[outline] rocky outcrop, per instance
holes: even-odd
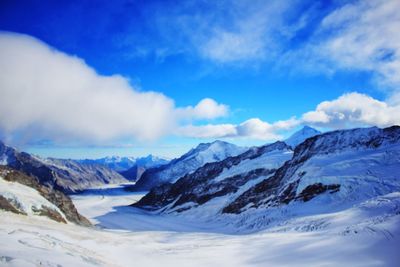
[[[56,206],[65,216],[68,221],[84,226],[90,226],[91,224],[86,218],[79,214],[70,198],[62,192],[49,186],[42,185],[37,177],[29,175],[5,166],[0,166],[0,174],[3,179],[10,182],[15,182],[32,188],[38,192],[45,199]],[[64,218],[56,211],[48,207],[43,207],[35,211],[33,211],[39,215],[46,216],[59,222],[65,222]],[[23,213],[11,202],[3,197],[0,201],[2,204],[0,205],[3,209],[18,213]]]

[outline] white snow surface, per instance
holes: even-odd
[[[232,235],[224,233],[222,227],[219,232],[201,231],[195,223],[186,226],[186,231],[182,231],[182,226],[176,221],[174,229],[169,230],[163,229],[163,216],[152,214],[146,214],[148,229],[124,230],[106,223],[101,225],[107,229],[86,228],[70,224],[62,224],[44,220],[38,217],[29,217],[0,211],[0,266],[163,266],[231,266],[364,266],[397,266],[400,261],[398,250],[400,243],[400,193],[397,192],[370,200],[343,211],[317,215],[299,217],[261,232],[243,235]],[[117,189],[108,193],[96,191],[73,197],[81,213],[92,212],[93,220],[101,214],[106,215],[117,206],[131,201],[139,195],[128,195]],[[140,224],[140,215],[127,217],[125,211],[119,210],[114,222],[128,220],[131,225]],[[94,212],[99,206],[108,207]],[[102,204],[95,203],[102,198]]]
[[[291,158],[294,152],[290,150],[274,150],[269,152],[265,153],[258,157],[254,159],[248,159],[244,160],[237,165],[235,165],[228,169],[225,168],[223,172],[216,178],[214,180],[217,182],[233,176],[245,173],[259,168],[272,169],[277,169],[283,165],[283,163]]]
[[[47,200],[42,196],[34,189],[16,182],[10,182],[3,179],[3,177],[0,177],[0,195],[4,197],[20,210],[20,211],[25,213],[29,216],[38,216],[36,211],[46,207],[56,211],[67,221],[64,214],[59,210],[59,208]]]

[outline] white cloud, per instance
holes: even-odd
[[[215,119],[215,118],[227,116],[229,112],[229,107],[226,105],[217,103],[215,100],[209,98],[205,98],[198,103],[195,107],[190,106],[185,108],[178,109],[177,112],[179,117],[183,119]]]
[[[90,142],[96,143],[119,138],[154,139],[169,133],[179,122],[180,118],[177,114],[187,113],[185,117],[194,119],[205,118],[213,118],[227,114],[227,106],[216,103],[213,99],[205,99],[193,108],[175,108],[173,100],[159,93],[153,92],[143,92],[133,89],[127,79],[119,75],[107,76],[100,75],[79,58],[58,51],[30,36],[2,32],[0,36],[0,132],[9,137],[15,135],[27,141],[46,139],[54,141]]]
[[[322,127],[333,130],[337,129],[361,127],[371,126],[386,127],[394,125],[400,125],[400,104],[393,104],[375,99],[367,95],[354,92],[345,94],[334,100],[321,102],[314,110],[304,113],[299,120],[294,117],[287,120],[278,121],[271,123],[263,121],[257,118],[250,119],[240,124],[212,124],[196,126],[191,125],[180,127],[176,133],[177,135],[200,138],[244,138],[262,140],[275,140],[282,139],[281,133],[292,130],[300,125],[310,125],[316,127]]]
[[[233,137],[237,135],[237,130],[235,125],[231,124],[209,124],[205,125],[197,126],[192,125],[188,125],[178,128],[175,134],[179,136],[199,138],[222,138]]]
[[[347,93],[334,100],[321,102],[316,108],[316,110],[305,113],[302,117],[303,123],[335,129],[356,127],[359,126],[376,126],[385,127],[397,124],[400,125],[400,105],[390,105],[385,102],[379,101],[371,97],[364,94],[354,93]]]
[[[298,125],[299,125],[299,121],[293,118],[286,121],[279,121],[272,124],[263,121],[257,118],[253,118],[236,125],[234,124],[212,124],[197,126],[189,125],[180,127],[176,133],[178,135],[189,137],[202,138],[244,138],[262,140],[276,140],[281,138],[279,132],[283,130],[289,130]]]

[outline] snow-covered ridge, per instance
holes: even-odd
[[[198,169],[192,173],[187,174],[173,184],[165,184],[155,188],[149,192],[146,196],[134,205],[138,207],[146,208],[154,210],[162,208],[163,212],[172,210],[183,211],[206,203],[214,198],[231,197],[250,181],[257,180],[261,177],[265,178],[269,176],[286,161],[290,159],[292,153],[291,148],[282,142],[277,142],[272,144],[259,147],[254,147],[239,155],[234,157],[229,157],[222,161],[208,163]],[[221,205],[219,209],[224,208]],[[213,212],[218,212],[218,209]]]
[[[303,128],[296,132],[291,136],[285,140],[283,141],[287,144],[294,148],[295,147],[299,144],[303,142],[308,138],[314,137],[315,136],[321,134],[321,132],[315,129],[308,126],[304,126]]]
[[[362,129],[344,130],[326,133],[308,139],[296,147],[293,158],[287,162],[270,178],[263,181],[244,193],[223,210],[229,213],[241,213],[252,208],[256,208],[286,205],[294,201],[313,201],[320,210],[329,209],[338,209],[342,206],[348,206],[370,198],[400,190],[400,178],[398,172],[400,168],[400,127],[396,126],[382,129],[374,127]]]
[[[235,156],[240,154],[246,150],[246,148],[239,147],[233,144],[221,141],[216,141],[212,143],[202,143],[179,158],[173,160],[168,164],[146,170],[135,186],[135,190],[147,190],[153,187],[167,182],[172,183],[187,174],[193,172],[200,167],[208,163],[220,161],[232,156]]]
[[[38,214],[42,216],[46,216],[53,220],[60,222],[70,222],[85,226],[91,225],[89,221],[81,215],[79,214],[70,198],[62,192],[54,188],[41,184],[39,178],[29,175],[6,166],[0,166],[0,176],[3,180],[1,185],[0,202],[0,208],[3,209],[20,214],[30,215],[34,215]]]
[[[51,219],[66,223],[67,221],[65,216],[58,207],[51,203],[42,196],[37,191],[30,187],[20,184],[16,182],[11,182],[5,181],[3,177],[0,174],[0,195],[3,199],[3,201],[7,201],[10,206],[12,207],[8,207],[14,211],[14,212],[24,214],[30,216],[44,216]],[[47,214],[51,214],[50,216]]]
[[[298,216],[299,211],[304,211],[303,216],[347,209],[369,199],[394,192],[400,191],[400,126],[383,129],[373,128],[334,131],[309,138],[297,146],[294,154],[286,144],[277,142],[274,146],[288,147],[282,150],[267,146],[252,148],[238,156],[228,158],[220,162],[208,163],[194,172],[183,177],[173,184],[166,184],[152,190],[133,206],[169,214],[183,218],[195,218],[207,221],[228,221],[235,227],[243,229],[262,229],[274,222],[278,223]]]

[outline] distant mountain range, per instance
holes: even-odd
[[[79,163],[92,165],[96,164],[105,166],[117,172],[130,181],[135,181],[139,179],[146,169],[163,165],[168,163],[169,160],[159,157],[150,154],[149,156],[136,158],[134,157],[120,157],[118,156],[106,157],[98,159],[91,159],[77,160]]]
[[[105,157],[97,159],[89,159],[75,160],[80,163],[85,164],[97,164],[105,166],[117,172],[125,171],[132,167],[136,164],[136,160],[138,160],[134,157],[129,157],[111,156],[107,156],[109,157]]]
[[[27,174],[38,178],[41,184],[60,190],[66,193],[70,193],[106,184],[115,183],[121,183],[128,182],[128,180],[116,172],[102,165],[96,164],[82,164],[74,160],[49,158],[43,159],[24,152],[20,152],[13,148],[0,143],[0,165],[4,165]]]

